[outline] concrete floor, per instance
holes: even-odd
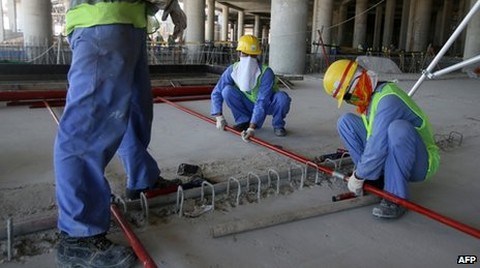
[[[479,239],[412,211],[397,221],[376,220],[371,214],[372,205],[219,238],[211,238],[211,228],[217,224],[237,219],[255,219],[270,213],[280,213],[286,210],[301,210],[317,204],[328,203],[333,192],[341,190],[320,186],[315,186],[284,195],[262,199],[259,203],[246,204],[236,208],[220,209],[197,218],[181,218],[174,216],[153,218],[149,226],[134,229],[154,260],[162,267],[388,267],[454,267],[459,255],[474,254],[479,258],[480,248]],[[442,161],[440,171],[428,182],[411,185],[412,196],[411,201],[469,226],[480,229],[480,182],[477,178],[476,157],[480,149],[480,110],[477,105],[480,98],[480,80],[470,79],[460,75],[446,79],[424,82],[414,98],[429,116],[437,135],[448,135],[452,130],[463,134],[462,144],[441,152]],[[176,167],[183,162],[201,165],[207,177],[221,181],[233,176],[244,176],[251,170],[263,176],[268,168],[282,170],[296,162],[257,145],[244,143],[239,137],[228,132],[220,132],[212,125],[166,104],[156,104],[153,135],[150,150],[161,166],[165,178],[175,177]],[[0,200],[2,204],[0,213],[3,222],[10,213],[18,218],[54,210],[54,177],[52,169],[52,146],[57,125],[47,110],[22,107],[7,107],[1,102],[0,149]],[[342,146],[335,129],[337,118],[346,111],[354,111],[346,104],[340,110],[336,108],[336,102],[324,93],[321,78],[307,75],[303,81],[295,81],[294,90],[288,90],[293,102],[287,121],[288,137],[274,137],[269,119],[263,129],[256,132],[257,137],[309,158],[332,152]],[[1,267],[54,267],[54,251],[46,249],[41,255],[18,257],[12,262],[0,261]],[[123,171],[116,158],[108,168],[107,175],[114,191],[122,191]],[[209,100],[179,103],[204,115],[209,115]],[[400,85],[408,91],[419,76],[413,75],[397,76]],[[111,238],[122,243],[127,243],[120,231],[112,233]],[[228,123],[234,123],[230,113],[226,112]]]

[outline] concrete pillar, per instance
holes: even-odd
[[[345,27],[343,22],[347,19],[347,8],[348,8],[347,4],[342,4],[344,3],[340,4],[338,12],[338,20],[341,24],[337,26],[337,33],[336,40],[336,44],[340,46],[343,45],[344,37],[344,31]]]
[[[391,46],[392,44],[392,40],[394,23],[396,0],[387,0],[385,8],[385,16],[383,34],[382,46],[387,48]],[[395,45],[398,47],[398,44]]]
[[[372,44],[373,50],[380,50],[380,46],[381,30],[382,24],[381,26],[383,15],[383,7],[382,5],[378,5],[376,8],[375,22],[374,29],[373,46]]]
[[[442,43],[442,45],[447,41],[450,36],[451,21],[453,5],[452,0],[444,0],[443,9],[441,15],[440,25],[437,27],[441,29],[439,38],[438,38],[441,45]]]
[[[188,26],[185,31],[185,42],[187,45],[189,56],[193,56],[197,60],[202,47],[205,42],[205,1],[191,0],[184,0],[184,10],[187,18]]]
[[[254,28],[253,35],[257,37],[260,37],[261,31],[260,33],[261,25],[260,17],[259,15],[255,15],[254,18]]]
[[[469,22],[466,31],[465,48],[464,46],[463,58],[468,59],[475,56],[480,55],[480,12],[477,11],[476,13]],[[477,0],[469,0],[470,4],[468,6],[470,10]]]
[[[261,40],[262,44],[268,44],[269,42],[269,29],[268,25],[263,25],[262,30],[261,36]]]
[[[237,28],[237,40],[239,40],[241,36],[245,35],[244,34],[244,11],[238,11]]]
[[[313,10],[312,33],[311,38],[313,43],[318,43],[319,39],[319,31],[322,31],[322,39],[324,44],[331,45],[331,30],[330,26],[332,25],[333,7],[333,0],[315,0]],[[311,51],[315,51],[316,46],[312,45]]]
[[[276,74],[303,74],[305,65],[306,41],[308,5],[308,0],[272,0],[271,5],[271,27],[269,64]]]
[[[366,48],[362,46],[364,46],[366,42],[367,19],[367,15],[365,11],[368,7],[368,0],[356,0],[355,15],[354,25],[353,44],[352,43],[353,48],[358,48],[360,44],[365,50]]]
[[[433,0],[424,0],[420,1],[416,1],[415,17],[414,21],[413,34],[413,42],[412,51],[426,51],[430,34],[430,27],[432,12],[432,8]]]
[[[0,22],[0,42],[4,41],[5,39],[4,23],[3,16],[3,6],[1,0],[0,3],[0,19],[1,17]]]
[[[17,14],[16,1],[14,0],[8,0],[7,4],[8,12],[9,23],[9,27],[12,32],[17,32]]]
[[[412,51],[413,49],[414,32],[415,16],[416,2],[414,1],[410,1],[408,17],[408,25],[406,37],[406,42],[405,49],[408,51]]]
[[[206,35],[205,39],[208,41],[213,42],[215,39],[214,33],[215,29],[214,30],[215,24],[215,0],[207,0],[207,16],[206,31]]]
[[[410,0],[403,0],[402,10],[401,23],[400,33],[399,40],[398,48],[404,50],[406,50],[407,40],[407,35],[409,23],[408,20],[409,20],[410,4]]]
[[[27,1],[22,1],[23,18],[23,22],[24,44],[37,46],[39,45],[46,46],[50,46],[52,43],[53,30],[51,12],[52,14],[52,6],[50,0],[29,0]]]
[[[222,9],[222,18],[221,37],[221,41],[228,41],[228,32],[229,14],[229,7],[227,6],[223,6]]]

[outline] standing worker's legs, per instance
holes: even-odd
[[[337,122],[337,129],[341,139],[342,139],[344,145],[349,152],[353,162],[356,166],[365,148],[367,132],[363,123],[362,119],[358,116],[352,113],[346,113],[339,118]]]
[[[285,123],[285,118],[288,113],[290,109],[291,98],[288,95],[288,94],[282,91],[278,91],[273,95],[273,99],[267,112],[267,114],[273,116],[272,120],[272,124],[276,135],[279,136],[286,136],[285,126],[286,122]]]
[[[146,45],[146,34],[142,32],[143,36],[139,39],[143,42],[138,49],[132,51],[139,54],[137,63],[135,67],[132,88],[132,95],[130,107],[129,120],[127,128],[121,144],[118,150],[118,154],[122,161],[128,177],[127,186],[128,189],[145,189],[153,186],[158,178],[160,171],[156,162],[147,150],[151,137],[151,133],[153,114],[153,103],[146,50],[140,48]]]
[[[140,30],[127,25],[112,25],[78,29],[72,34],[70,42],[73,52],[72,64],[68,75],[69,87],[66,106],[59,127],[54,149],[54,161],[56,177],[56,193],[59,212],[58,227],[63,234],[57,250],[57,263],[61,266],[87,266],[102,265],[110,267],[129,267],[135,260],[133,252],[125,247],[109,243],[102,234],[108,231],[110,223],[110,187],[104,176],[105,167],[114,155],[121,142],[128,125],[132,92],[133,76],[138,56],[131,51],[142,50]]]
[[[222,95],[224,100],[232,112],[235,122],[237,125],[250,122],[253,111],[254,105],[240,90],[233,86],[226,86],[222,91]],[[260,127],[262,126],[257,126]]]

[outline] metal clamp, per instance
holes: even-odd
[[[247,193],[249,190],[250,182],[250,178],[253,177],[257,178],[257,201],[260,202],[260,197],[261,185],[261,181],[260,177],[252,172],[249,172],[247,176],[247,184],[246,189],[247,187]]]
[[[271,168],[269,169],[268,170],[268,187],[270,187],[271,181],[271,176],[272,172],[277,178],[276,187],[276,194],[278,195],[280,191],[280,177],[279,173],[275,170]]]
[[[237,184],[237,189],[236,202],[236,206],[239,206],[239,202],[241,191],[241,185],[238,179],[234,178],[235,177],[230,177],[228,180],[227,184],[226,195],[229,196],[230,192],[230,183],[231,181],[235,181]]]

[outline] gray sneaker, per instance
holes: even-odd
[[[275,128],[274,130],[274,134],[277,136],[286,136],[287,132],[286,132],[285,128],[281,127],[283,128]]]
[[[104,234],[88,237],[77,238],[75,237],[71,237],[64,233],[60,233],[60,240],[57,246],[56,259],[56,265],[63,268],[68,267],[112,268],[129,268],[134,266],[136,262],[136,256],[131,248],[115,244],[106,238]]]
[[[379,206],[373,208],[372,213],[375,216],[380,218],[391,219],[395,219],[400,217],[406,212],[405,208],[386,199],[382,199],[379,205]]]

